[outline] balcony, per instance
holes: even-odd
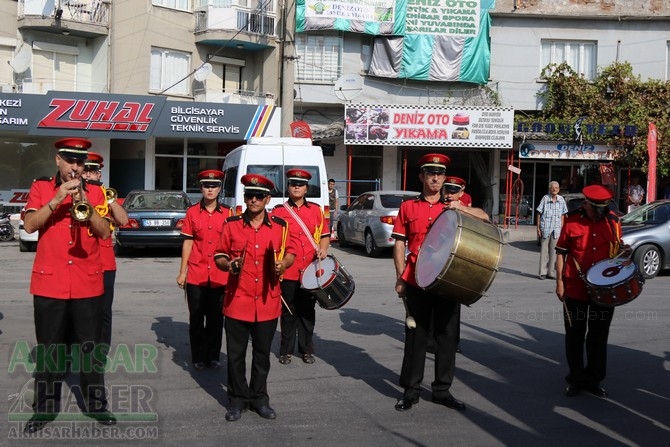
[[[109,17],[111,4],[110,0],[62,0],[58,2],[54,0],[18,0],[18,29],[32,29],[51,33],[77,36],[87,38],[93,38],[108,35]]]
[[[274,96],[259,93],[252,91],[239,90],[239,91],[232,93],[214,91],[196,90],[194,93],[194,100],[197,101],[217,103],[253,105],[275,105]]]
[[[51,90],[78,92],[94,92],[98,93],[107,91],[105,83],[97,83],[77,81],[76,86],[74,81],[54,81],[53,79],[37,78],[24,78],[16,80],[16,85],[6,86],[2,84],[2,92],[9,92],[10,87],[14,93],[45,94]]]
[[[196,43],[230,47],[235,48],[242,43],[247,51],[258,51],[270,47],[276,47],[276,13],[267,11],[263,12],[245,7],[235,5],[224,7],[209,5],[194,11],[195,21],[195,35]]]

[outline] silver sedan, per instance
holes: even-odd
[[[337,235],[340,246],[355,244],[364,246],[367,256],[378,256],[385,248],[392,247],[396,241],[391,236],[393,226],[401,203],[406,200],[416,198],[419,194],[418,192],[397,190],[383,190],[366,192],[357,197],[348,207],[343,206],[337,218]]]

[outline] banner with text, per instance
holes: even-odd
[[[617,154],[617,149],[605,145],[583,144],[577,144],[570,142],[546,143],[530,143],[526,142],[519,145],[519,157],[523,159],[532,159],[541,160],[545,159],[558,160],[589,161],[611,161],[615,159]]]
[[[327,29],[369,34],[374,35],[403,35],[404,31],[407,0],[296,0],[296,31],[301,32]]]
[[[360,145],[378,144],[389,145],[465,147],[480,148],[513,148],[513,124],[514,112],[512,108],[474,107],[417,106],[401,105],[374,105],[357,104],[345,106],[345,144]]]

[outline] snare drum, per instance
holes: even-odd
[[[316,260],[309,264],[302,274],[301,279],[301,283],[302,287],[314,295],[320,307],[329,310],[338,309],[345,305],[354,293],[355,285],[353,278],[344,268],[334,256],[329,255],[321,260]]]
[[[600,305],[612,307],[628,303],[640,295],[645,280],[634,262],[628,259],[622,259],[614,258],[612,259],[606,259],[595,264],[587,271],[586,278],[586,284],[591,298]]]
[[[498,227],[465,213],[447,209],[439,215],[429,230],[421,246],[416,265],[415,277],[418,286],[449,298],[458,300],[461,304],[470,305],[482,297],[491,285],[502,261],[502,250],[503,246],[502,235]]]

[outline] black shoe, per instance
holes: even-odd
[[[302,358],[303,362],[307,364],[311,364],[315,363],[315,359],[313,355],[311,354],[303,354]]]
[[[451,395],[444,398],[439,398],[433,397],[432,402],[438,404],[443,405],[449,408],[459,410],[465,410],[466,408],[464,403],[456,399]]]
[[[275,419],[277,416],[274,410],[270,407],[266,405],[264,405],[259,408],[255,410],[258,414],[258,415],[266,419]]]
[[[458,347],[457,345],[456,349],[456,353],[462,353],[462,351],[459,345]]]
[[[85,413],[85,416],[89,417],[95,420],[99,423],[103,425],[110,426],[116,425],[117,420],[114,414],[108,411],[102,411],[98,412]]]
[[[599,386],[596,386],[588,389],[589,392],[598,397],[605,398],[609,397],[607,392],[603,387]]]
[[[571,397],[578,395],[580,392],[580,388],[576,385],[572,384],[568,384],[565,390],[565,395]]]
[[[280,355],[278,360],[280,364],[284,364],[284,365],[292,363],[291,362],[291,355],[289,354],[285,355]]]
[[[234,422],[240,419],[242,415],[242,413],[247,411],[246,408],[236,407],[230,407],[226,413],[225,416],[226,421]]]
[[[410,399],[403,397],[397,401],[394,407],[396,411],[406,411],[411,409],[413,405],[419,404],[418,403],[420,398]]]
[[[193,365],[196,370],[204,370],[206,366],[207,365],[203,362],[197,362],[193,364]]]
[[[209,366],[214,369],[219,369],[221,365],[221,363],[217,360],[213,360],[209,362]]]

